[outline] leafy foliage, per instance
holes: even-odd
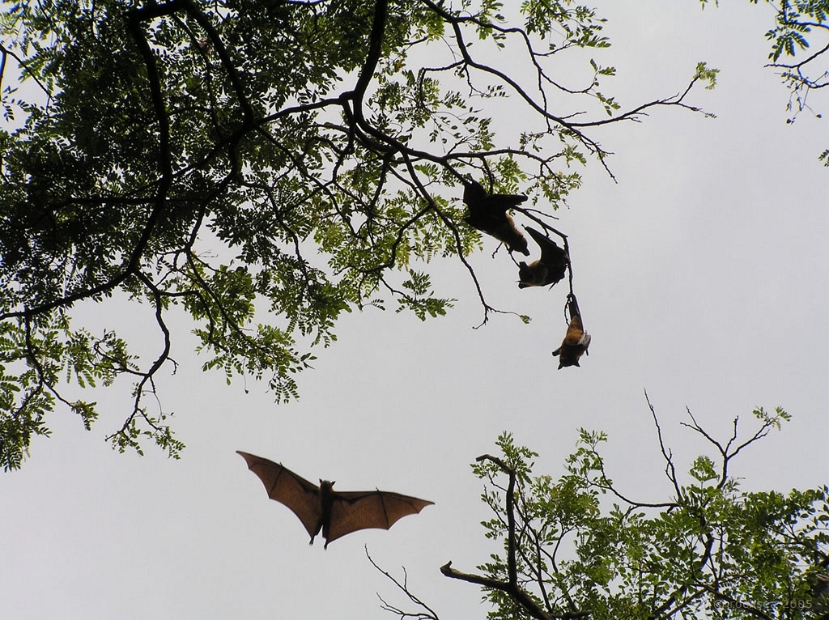
[[[823,115],[814,111],[808,101],[811,92],[829,86],[829,71],[819,65],[824,55],[829,49],[829,2],[825,0],[766,0],[762,4],[768,5],[774,12],[774,26],[765,33],[766,39],[770,41],[771,47],[768,57],[770,66],[778,70],[782,81],[789,91],[787,110],[789,114],[788,123],[793,123],[801,112],[810,110],[818,119]],[[798,52],[812,52],[798,60],[784,63],[783,58],[795,59]],[[825,151],[818,158],[829,166]],[[753,4],[761,4],[760,0],[749,0]],[[703,8],[709,0],[700,0]]]
[[[679,96],[642,104],[625,113],[599,83],[615,71],[592,60],[586,63],[578,85],[565,85],[550,73],[553,59],[573,49],[603,51],[609,44],[595,11],[567,0],[508,5],[492,0],[462,0],[457,8],[443,2],[396,0],[168,0],[164,2],[52,0],[3,4],[0,27],[5,128],[0,131],[0,317],[9,361],[3,379],[8,391],[0,409],[0,464],[18,467],[33,435],[48,433],[43,416],[62,400],[57,369],[72,368],[67,377],[80,385],[107,384],[124,375],[135,379],[132,412],[111,438],[116,447],[140,449],[139,438],[148,435],[174,455],[179,451],[161,407],[149,412],[142,397],[155,391],[153,376],[170,362],[173,338],[165,318],[170,311],[185,312],[194,323],[207,369],[219,369],[230,379],[241,372],[268,380],[278,401],[298,396],[295,374],[309,366],[312,347],[332,344],[339,315],[368,306],[385,307],[389,297],[421,319],[445,314],[454,300],[433,290],[424,264],[437,257],[455,257],[475,282],[486,319],[491,311],[466,256],[482,247],[479,232],[463,224],[462,183],[470,175],[499,190],[527,189],[536,204],[531,219],[548,217],[582,181],[571,165],[597,158],[604,166],[607,153],[587,132],[596,125],[638,118],[649,106],[670,105],[695,110]],[[148,305],[158,326],[157,352],[150,362],[141,360],[104,324],[100,336],[69,330],[68,315],[76,304],[124,297]],[[505,96],[528,113],[521,128],[497,128],[493,120]],[[94,403],[69,403],[88,426],[97,414]],[[508,49],[509,71],[488,62],[497,49]],[[20,90],[13,69],[30,88]]]
[[[825,585],[829,563],[829,487],[792,492],[746,492],[728,471],[734,457],[790,417],[780,408],[770,414],[759,408],[753,414],[760,424],[752,436],[739,443],[735,419],[733,435],[724,443],[711,437],[695,420],[684,425],[707,440],[714,454],[696,457],[684,482],[677,474],[671,452],[664,446],[655,413],[654,418],[672,496],[660,502],[642,502],[625,497],[608,477],[599,448],[607,439],[604,434],[582,430],[576,451],[566,459],[565,473],[556,481],[549,476],[532,477],[534,451],[515,445],[512,435],[504,432],[497,441],[502,457],[481,456],[473,466],[475,474],[487,482],[482,498],[494,515],[482,524],[488,538],[503,543],[503,554],[495,554],[473,574],[462,573],[447,565],[441,570],[448,576],[482,585],[492,608],[490,619],[539,618],[643,619],[648,618],[823,618],[829,611],[829,597]]]

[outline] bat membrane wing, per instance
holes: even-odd
[[[320,530],[321,514],[321,508],[319,488],[313,484],[279,464],[264,458],[243,452],[237,451],[245,460],[249,469],[257,475],[265,486],[269,498],[284,504],[299,518],[309,535],[313,537]]]
[[[488,195],[485,189],[480,184],[473,180],[471,180],[465,187],[463,196],[463,200],[468,206],[476,205],[476,206],[486,199]]]
[[[551,267],[556,266],[562,269],[566,268],[566,253],[564,249],[559,246],[556,242],[531,227],[527,226],[525,228],[538,245],[541,251],[541,262]]]
[[[564,278],[568,266],[567,254],[564,249],[560,248],[555,242],[536,230],[527,226],[525,228],[541,249],[541,258],[528,265],[523,262],[519,263],[519,288],[554,285]]]
[[[528,197],[523,195],[503,194],[493,194],[488,197],[488,206],[502,210],[510,209],[526,201]]]
[[[546,258],[545,253],[553,252],[557,251],[563,253],[564,251],[552,240],[532,227],[526,226],[524,227],[538,245],[542,252],[542,259]]]
[[[376,491],[362,492],[336,492],[332,506],[329,533],[327,539],[329,543],[336,539],[358,530],[375,528],[388,530],[392,525],[404,516],[418,513],[433,502],[392,492]]]

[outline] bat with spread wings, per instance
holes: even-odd
[[[568,262],[567,252],[556,244],[552,239],[530,227],[525,228],[540,247],[541,251],[540,259],[529,264],[523,262],[519,262],[519,288],[554,285],[564,277]]]
[[[466,180],[463,200],[469,209],[465,220],[469,225],[483,232],[492,236],[505,244],[510,252],[516,251],[529,256],[527,240],[516,227],[512,218],[506,211],[527,200],[526,196],[522,195],[502,194],[490,194],[477,182],[473,180]]]
[[[568,366],[579,366],[579,360],[582,355],[588,352],[588,348],[591,341],[591,336],[584,331],[583,323],[575,296],[571,294],[568,297],[568,305],[570,316],[570,322],[564,339],[560,347],[551,353],[554,356],[559,356],[559,369]]]
[[[287,506],[300,520],[311,537],[310,545],[320,530],[326,541],[324,547],[338,538],[359,530],[372,528],[387,529],[404,516],[418,513],[433,502],[391,492],[377,490],[373,491],[340,492],[333,490],[334,482],[320,480],[319,487],[287,469],[282,465],[248,453],[237,451],[245,460],[248,466],[262,481],[270,498]]]

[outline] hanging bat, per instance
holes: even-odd
[[[527,196],[507,194],[490,194],[477,182],[469,179],[465,184],[463,200],[468,207],[468,214],[464,219],[469,225],[483,232],[492,236],[505,244],[510,252],[516,251],[529,256],[527,240],[516,227],[512,218],[506,211],[527,200]]]
[[[338,492],[333,490],[334,482],[321,480],[319,488],[281,465],[264,458],[243,452],[237,451],[245,460],[248,466],[262,481],[270,498],[287,506],[300,520],[311,537],[310,545],[321,529],[325,541],[324,549],[331,542],[350,533],[363,529],[376,528],[387,530],[402,517],[418,513],[433,502],[391,492],[379,491]]]
[[[564,339],[560,347],[551,353],[554,356],[559,356],[559,369],[568,366],[579,366],[579,359],[581,355],[588,352],[588,348],[591,341],[591,336],[584,331],[583,325],[577,302],[574,295],[568,295],[568,305],[570,316],[570,322]]]
[[[564,277],[568,262],[568,257],[566,251],[558,246],[553,240],[532,228],[526,226],[526,229],[542,250],[540,259],[529,264],[523,262],[519,262],[519,288],[554,285]]]

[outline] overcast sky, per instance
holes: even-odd
[[[662,501],[671,495],[643,392],[646,388],[661,419],[664,436],[683,468],[707,446],[681,426],[687,406],[713,435],[726,438],[737,415],[745,437],[755,430],[752,408],[784,406],[794,419],[740,458],[733,470],[748,490],[810,488],[829,482],[825,445],[829,426],[827,283],[829,216],[826,203],[828,172],[816,159],[829,142],[824,122],[805,113],[792,125],[785,124],[787,93],[764,63],[769,47],[762,34],[772,25],[769,9],[734,0],[701,12],[695,1],[601,1],[613,46],[599,60],[617,67],[618,75],[605,86],[626,108],[683,90],[699,60],[721,70],[716,90],[694,90],[689,101],[717,115],[716,120],[676,109],[658,109],[641,123],[628,123],[592,134],[611,152],[616,184],[593,162],[584,172],[585,182],[555,224],[569,235],[580,307],[593,343],[580,368],[558,369],[551,352],[564,336],[565,282],[552,289],[517,289],[517,270],[489,239],[484,252],[471,259],[492,305],[534,316],[530,326],[507,314],[474,331],[483,316],[472,283],[458,260],[433,263],[440,292],[460,300],[447,318],[421,323],[411,316],[369,309],[346,316],[338,326],[339,341],[299,378],[301,401],[277,407],[261,383],[238,381],[228,388],[220,374],[204,374],[187,335],[173,343],[179,372],[157,379],[166,407],[175,412],[174,429],[188,447],[177,462],[148,445],[146,457],[114,453],[102,438],[120,426],[128,406],[128,386],[87,396],[107,412],[89,433],[65,410],[50,416],[53,438],[35,440],[23,470],[0,475],[0,597],[4,616],[17,619],[160,618],[393,618],[379,608],[375,592],[402,606],[394,587],[368,564],[363,547],[389,572],[407,567],[410,587],[445,620],[485,617],[477,587],[442,577],[437,568],[451,559],[457,569],[470,572],[493,551],[478,523],[489,516],[479,498],[482,488],[468,466],[506,429],[539,454],[535,473],[558,476],[581,427],[608,432],[607,467],[621,490],[644,501]],[[235,449],[280,461],[309,480],[336,479],[339,490],[386,489],[433,500],[436,504],[387,531],[367,530],[309,549],[304,528],[286,507],[270,500]],[[130,334],[155,339],[149,308],[78,306],[78,321],[94,327],[118,314]],[[815,97],[811,104],[829,114],[829,101]]]

